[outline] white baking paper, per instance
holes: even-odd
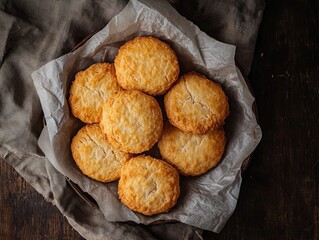
[[[54,167],[78,185],[95,199],[99,207],[109,221],[132,221],[137,223],[150,224],[160,220],[171,221],[178,221],[198,227],[202,229],[219,232],[232,214],[236,205],[241,183],[241,166],[243,162],[254,150],[261,138],[261,130],[257,123],[252,108],[254,100],[240,72],[236,67],[234,61],[235,47],[222,43],[211,38],[192,23],[180,15],[166,1],[143,1],[131,0],[123,10],[116,16],[100,31],[94,35],[81,47],[74,51],[48,63],[33,73],[32,77],[40,99],[46,121],[46,125],[39,140],[39,145]],[[130,210],[120,202],[117,192],[117,182],[109,183],[102,183],[92,180],[81,173],[71,156],[70,145],[71,139],[83,124],[71,115],[67,100],[69,87],[77,72],[86,68],[96,62],[112,62],[121,44],[139,35],[151,35],[159,38],[169,43],[176,52],[181,66],[181,74],[195,70],[220,83],[228,96],[230,105],[230,115],[226,122],[225,128],[228,141],[223,159],[218,166],[202,176],[196,177],[181,177],[181,194],[176,206],[166,213],[148,217]]]

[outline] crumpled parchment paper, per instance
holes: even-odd
[[[124,9],[109,22],[105,27],[90,38],[85,44],[74,51],[48,63],[33,73],[32,77],[40,99],[47,125],[43,130],[39,140],[39,146],[55,168],[78,185],[95,199],[99,207],[108,221],[133,221],[137,223],[150,224],[161,220],[170,221],[178,221],[198,227],[202,229],[219,232],[235,209],[241,185],[241,166],[243,162],[254,150],[261,138],[261,130],[256,121],[255,115],[252,110],[253,98],[240,72],[236,67],[234,59],[235,47],[216,41],[203,32],[196,26],[177,13],[166,1],[143,1],[131,0]],[[182,74],[192,70],[197,71],[220,83],[228,96],[230,107],[230,115],[226,121],[225,130],[228,141],[223,158],[219,165],[204,175],[197,177],[181,177],[181,195],[176,206],[167,213],[157,215],[149,217],[133,212],[121,203],[117,194],[117,182],[109,183],[102,183],[92,180],[81,173],[71,156],[70,145],[71,139],[84,124],[72,116],[67,100],[69,87],[77,72],[86,68],[96,62],[112,62],[122,44],[139,35],[151,35],[166,41],[177,52]]]

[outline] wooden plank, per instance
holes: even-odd
[[[319,169],[318,163],[319,155],[318,147],[319,125],[319,83],[318,20],[318,4],[313,1],[268,1],[260,29],[255,56],[250,77],[255,92],[259,113],[260,122],[263,132],[263,138],[255,153],[250,165],[245,173],[237,208],[233,216],[219,235],[206,233],[204,238],[211,239],[318,239],[318,214],[318,191]]]
[[[319,4],[315,1],[289,1],[268,1],[259,34],[255,56],[250,77],[257,101],[259,112],[260,123],[263,131],[263,138],[254,155],[250,165],[244,175],[241,191],[237,207],[233,215],[220,234],[204,233],[204,239],[319,239],[319,162],[319,143],[318,139],[319,133],[319,42]],[[82,239],[76,231],[72,230],[67,221],[55,207],[48,203],[13,170],[5,161],[0,160],[0,169],[0,239]]]
[[[0,159],[0,180],[1,184],[0,193],[0,239],[6,240],[21,239],[30,239],[34,240],[47,239],[83,239],[69,224],[67,220],[59,211],[56,207],[49,203],[38,193],[8,164],[2,159]]]

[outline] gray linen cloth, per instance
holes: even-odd
[[[108,222],[100,211],[83,200],[68,183],[63,175],[56,170],[44,156],[36,143],[43,127],[43,115],[39,100],[31,78],[31,73],[49,61],[58,57],[72,50],[74,46],[87,36],[103,28],[112,17],[122,10],[126,4],[126,0],[92,1],[79,0],[65,1],[39,0],[13,0],[0,2],[0,157],[7,161],[29,183],[48,201],[52,203],[60,210],[70,223],[84,238],[91,239],[201,239],[202,230],[180,223],[175,223],[147,226]],[[183,15],[196,24],[209,35],[220,41],[236,45],[236,60],[244,75],[249,73],[255,46],[256,38],[265,3],[261,0],[189,0],[187,1],[170,1],[173,6]]]

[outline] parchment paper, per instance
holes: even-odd
[[[116,16],[100,31],[94,35],[81,47],[74,51],[48,63],[33,73],[32,77],[40,99],[47,125],[43,130],[39,140],[39,146],[56,169],[80,186],[83,191],[89,193],[96,201],[108,221],[133,221],[137,223],[149,224],[161,220],[175,220],[207,230],[219,232],[233,212],[236,205],[241,183],[241,173],[240,168],[243,161],[254,150],[261,138],[261,131],[256,121],[252,108],[253,99],[240,72],[236,67],[234,61],[235,47],[216,41],[201,31],[193,24],[177,13],[168,3],[160,1],[143,1],[131,0],[125,8]],[[192,70],[196,70],[222,84],[229,99],[231,113],[225,125],[226,134],[228,141],[223,159],[217,167],[200,177],[181,177],[181,195],[177,204],[170,212],[149,217],[133,212],[121,203],[117,194],[117,182],[104,184],[90,179],[82,174],[75,164],[70,151],[70,141],[83,124],[72,116],[67,102],[69,86],[77,72],[86,68],[96,62],[113,61],[119,47],[128,40],[140,35],[151,35],[159,38],[169,43],[176,52],[180,63],[182,74]]]

